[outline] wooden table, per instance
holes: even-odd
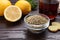
[[[48,29],[42,33],[38,34],[34,34],[28,31],[25,24],[23,20],[23,18],[17,22],[13,23],[11,23],[5,20],[4,17],[0,17],[0,40],[60,40],[60,31],[59,31],[55,33],[50,32]],[[30,14],[33,14],[38,13],[38,6],[36,10],[31,12]],[[57,16],[55,20],[56,21],[60,22],[60,16]],[[13,4],[18,0],[10,0]]]

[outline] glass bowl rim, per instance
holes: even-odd
[[[29,25],[33,25],[37,26],[44,25],[44,24],[35,25],[36,24],[28,24],[30,23],[26,22],[26,18],[30,16],[37,15],[42,15],[43,16],[44,15],[46,19],[47,17],[48,21],[45,23],[46,25],[49,21],[50,23],[50,21],[49,17],[45,15],[43,14],[29,14],[24,17],[24,22]]]

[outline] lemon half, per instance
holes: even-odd
[[[15,22],[19,20],[19,18],[20,20],[22,16],[22,12],[20,8],[16,6],[12,5],[12,6],[7,7],[4,12],[4,15],[5,19],[11,22]]]

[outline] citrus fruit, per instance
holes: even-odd
[[[19,20],[19,18],[20,20],[22,16],[22,12],[20,8],[16,6],[12,5],[8,7],[7,7],[4,12],[4,15],[5,19],[11,22],[15,22]]]
[[[17,0],[20,1],[27,1],[25,0]]]
[[[18,0],[21,1],[23,0]]]
[[[11,5],[11,2],[7,0],[0,0],[0,16],[3,16],[4,14],[4,12],[5,8]]]
[[[23,14],[24,15],[28,14],[31,10],[31,4],[27,1],[22,1],[24,0],[20,1],[17,1],[15,5],[16,6],[17,6],[22,10]]]

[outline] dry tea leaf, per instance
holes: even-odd
[[[26,23],[27,22],[30,24],[38,25],[47,23],[48,20],[44,17],[40,15],[32,15],[34,16],[30,16],[26,19]]]

